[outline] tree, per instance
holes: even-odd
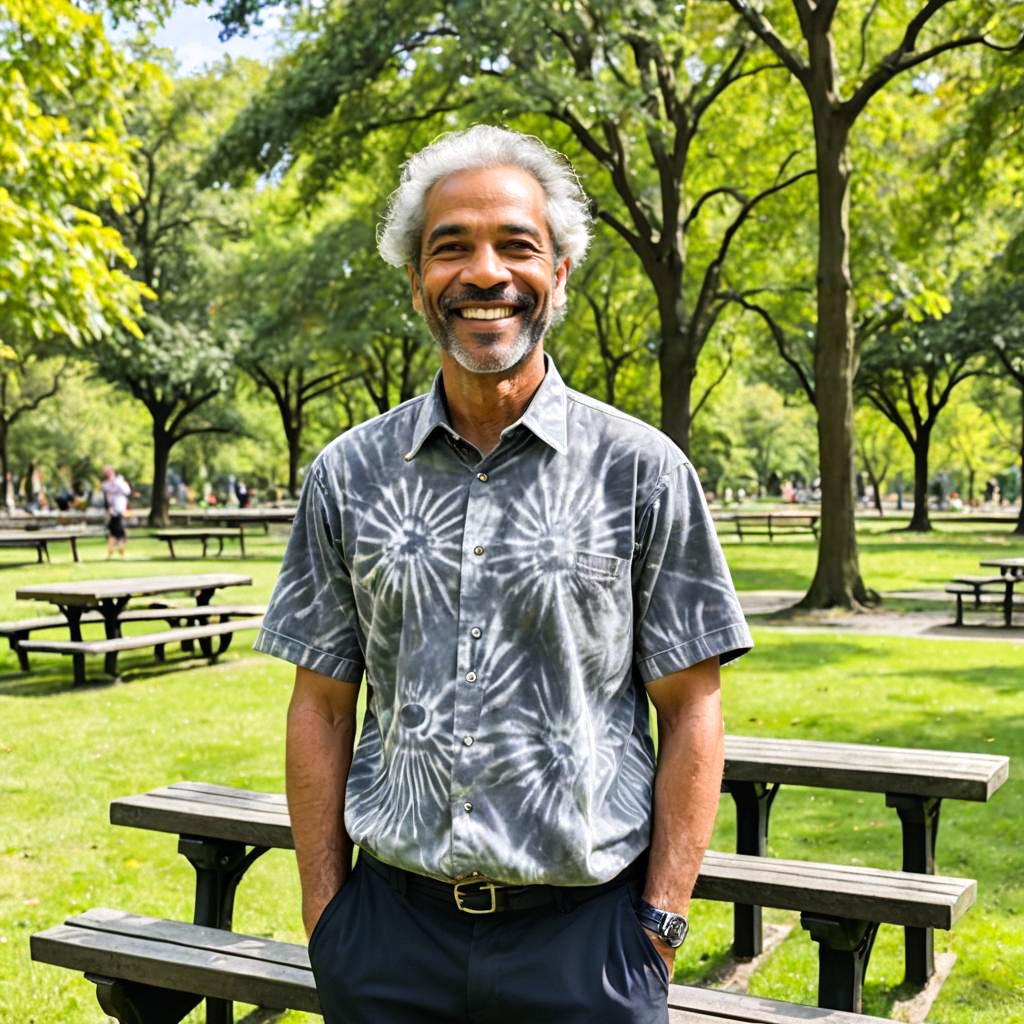
[[[989,285],[977,298],[974,311],[979,318],[984,317],[988,328],[985,332],[995,364],[1019,392],[1020,428],[1018,453],[1024,481],[1024,263],[1015,251],[1007,266],[995,268],[989,279]],[[1014,533],[1024,534],[1024,497],[1022,497],[1019,517]]]
[[[877,336],[862,351],[856,387],[901,433],[913,453],[914,465],[914,507],[908,530],[924,532],[931,530],[928,508],[929,456],[932,434],[939,416],[947,406],[956,387],[980,371],[979,344],[974,334],[975,326],[965,315],[962,307],[954,306],[953,312],[940,319],[930,319],[917,323],[908,320]]]
[[[124,60],[108,45],[100,19],[63,0],[43,5],[25,0],[6,0],[0,15],[0,335],[0,342],[16,350],[23,361],[35,358],[30,346],[59,336],[77,347],[119,326],[134,334],[143,289],[120,268],[132,259],[115,230],[102,224],[94,211],[105,201],[121,209],[139,190],[120,109],[130,79]]]
[[[979,485],[991,478],[1001,467],[997,460],[1003,451],[997,423],[992,407],[984,408],[977,403],[981,395],[976,393],[971,399],[958,402],[951,409],[940,425],[943,429],[936,431],[935,441],[940,443],[947,464],[959,465],[963,475],[962,495],[970,508],[976,505]]]
[[[861,12],[860,46],[837,47],[833,27],[841,0],[795,0],[755,6],[747,0],[725,0],[799,83],[808,101],[814,136],[818,205],[817,299],[814,368],[822,484],[822,525],[815,576],[801,604],[805,607],[860,607],[870,599],[860,572],[855,529],[853,401],[853,380],[856,369],[853,324],[853,286],[851,278],[849,205],[851,174],[849,152],[851,131],[874,97],[899,75],[920,66],[949,51],[977,44],[1008,51],[1021,48],[1024,38],[1018,29],[1003,43],[986,33],[999,30],[1022,5],[1013,3],[994,10],[988,3],[974,4],[957,19],[949,10],[952,0],[932,0],[906,7],[906,18],[874,2]],[[764,11],[765,6],[778,16],[790,9],[805,52],[787,43]],[[854,87],[843,90],[843,66],[860,51]],[[872,22],[895,39],[895,46],[871,42]]]
[[[890,420],[869,404],[863,404],[857,410],[856,435],[858,456],[874,492],[874,504],[880,518],[885,516],[883,501],[883,485],[893,466],[901,464],[898,448],[902,439]]]
[[[104,201],[120,209],[137,195],[139,184],[130,160],[130,148],[120,110],[130,79],[124,59],[108,45],[100,19],[62,0],[46,5],[8,0],[0,11],[0,472],[5,480],[10,469],[8,449],[11,426],[58,392],[67,362],[53,357],[60,343],[75,350],[119,328],[130,338],[139,333],[135,321],[145,289],[122,269],[132,258],[115,229],[103,225],[95,211]]]
[[[121,208],[107,207],[103,215],[128,243],[135,257],[135,274],[151,295],[140,323],[142,337],[127,351],[122,337],[104,339],[90,347],[89,355],[102,375],[144,404],[152,419],[153,463],[150,525],[164,525],[167,520],[166,480],[171,450],[183,438],[198,434],[230,432],[235,421],[223,407],[206,416],[206,407],[230,388],[238,336],[221,328],[211,314],[211,268],[225,239],[241,229],[236,197],[200,192],[193,177],[215,133],[263,72],[257,65],[242,61],[172,84],[153,74],[141,82],[134,100],[131,125],[138,137],[134,157],[143,189],[135,200]]]
[[[16,423],[58,392],[63,377],[68,365],[67,358],[45,359],[34,355],[22,356],[12,349],[0,352],[0,480],[5,481],[13,478],[9,454],[10,433]]]
[[[410,126],[455,127],[458,118],[511,121],[542,133],[556,146],[573,150],[583,168],[593,169],[597,217],[623,238],[649,280],[658,314],[661,426],[685,450],[690,449],[691,393],[700,355],[728,302],[721,290],[722,274],[742,227],[767,200],[812,172],[790,166],[795,153],[787,140],[740,145],[751,133],[726,127],[743,118],[742,102],[761,98],[752,79],[777,67],[751,60],[749,34],[741,24],[725,26],[708,5],[661,7],[635,0],[604,8],[577,0],[561,5],[537,4],[525,10],[521,0],[451,5],[443,9],[429,0],[387,0],[383,4],[324,7],[320,13],[296,16],[306,39],[274,70],[268,90],[256,98],[231,128],[205,168],[205,181],[239,181],[244,167],[267,171],[295,163],[297,152],[309,155],[302,169],[305,193],[314,194],[346,167],[366,161],[365,151],[387,131],[407,134]],[[228,31],[258,14],[264,3],[224,3],[220,15]],[[740,92],[735,108],[723,101]]]

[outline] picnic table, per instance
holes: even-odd
[[[74,561],[79,562],[77,540],[86,537],[102,536],[104,531],[79,528],[27,529],[0,530],[0,547],[9,548],[36,548],[38,562],[50,561],[48,544],[63,541],[69,542]]]
[[[981,560],[979,564],[983,567],[998,569],[1002,576],[1010,576],[1019,579],[1024,578],[1024,557],[1008,557],[1006,558],[997,558]]]
[[[269,532],[269,526],[274,523],[290,525],[294,519],[296,508],[266,507],[255,508],[229,508],[171,509],[169,515],[172,521],[189,525],[196,524],[205,525],[216,524],[243,529],[247,526],[259,525],[263,527],[264,532]]]
[[[121,614],[131,599],[179,593],[194,595],[197,607],[207,606],[218,589],[252,584],[252,576],[233,573],[202,574],[87,580],[32,585],[18,588],[15,595],[17,600],[44,601],[56,605],[67,621],[71,643],[23,645],[37,650],[48,649],[72,654],[75,683],[84,683],[86,645],[82,638],[81,625],[83,614],[94,608],[101,613],[107,642],[121,638]],[[105,669],[108,674],[116,676],[117,649],[105,651]],[[196,627],[210,631],[212,627]]]
[[[693,897],[801,911],[801,924],[819,946],[819,1006],[859,1012],[864,974],[879,924],[950,929],[975,900],[976,883],[966,879],[708,851],[705,855]],[[231,928],[236,889],[251,865],[269,849],[294,849],[290,818],[284,794],[253,791],[197,782],[182,782],[111,802],[110,823],[178,835],[178,850],[196,871],[194,924],[223,929]]]

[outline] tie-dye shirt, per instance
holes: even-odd
[[[347,782],[345,824],[351,838],[383,861],[442,880],[478,874],[501,882],[583,885],[609,880],[649,845],[654,758],[644,684],[716,655],[726,663],[753,645],[696,474],[680,450],[654,428],[565,386],[549,358],[545,378],[522,417],[503,431],[499,445],[484,458],[449,426],[439,374],[431,391],[341,435],[321,452],[308,472],[289,544],[255,648],[348,683],[368,679],[367,709]]]

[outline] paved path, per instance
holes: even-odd
[[[952,624],[954,612],[951,599],[941,591],[906,591],[885,593],[884,598],[934,603],[937,610],[913,612],[879,609],[856,613],[838,609],[802,613],[790,620],[764,619],[760,617],[791,607],[803,596],[803,591],[764,590],[740,592],[739,597],[745,613],[752,617],[752,625],[762,628],[809,632],[845,631],[866,635],[890,635],[978,639],[1020,643],[1024,642],[1024,626],[1003,627],[998,616],[988,615],[989,623],[956,627]]]

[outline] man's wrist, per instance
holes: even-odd
[[[663,949],[677,949],[684,943],[688,930],[688,921],[684,915],[654,905],[641,898],[636,909],[638,919],[642,926],[654,936]]]

